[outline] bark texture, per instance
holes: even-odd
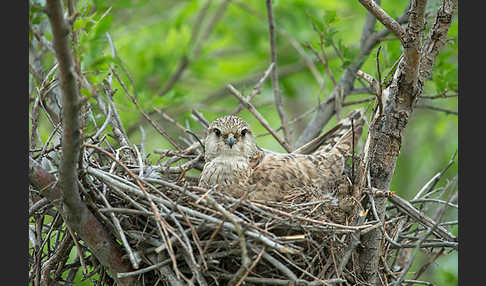
[[[421,40],[424,27],[424,15],[426,4],[426,0],[411,0],[408,25],[405,31],[403,46],[404,50],[402,59],[393,76],[392,82],[384,91],[381,99],[383,106],[383,114],[375,114],[371,124],[367,142],[369,147],[366,159],[371,180],[370,184],[373,188],[389,190],[390,185],[401,146],[404,132],[413,111],[414,104],[422,92],[424,77],[418,76],[428,74],[438,52],[437,48],[434,55],[430,54],[431,38],[435,38],[434,42],[443,43],[457,7],[457,1],[443,1],[436,18],[436,23],[430,34],[429,39],[425,44],[426,50],[422,45]],[[367,282],[373,285],[380,285],[380,280],[378,276],[383,234],[380,227],[361,237],[360,264],[362,276]],[[378,214],[382,218],[385,210],[387,197],[376,197],[375,201]],[[446,9],[449,17],[443,17]],[[436,29],[441,31],[438,39]],[[371,6],[364,6],[370,10]],[[446,23],[440,19],[447,19]],[[424,64],[420,66],[421,60]]]
[[[31,184],[41,190],[45,190],[45,196],[50,200],[57,203],[64,220],[78,234],[101,263],[108,268],[114,280],[121,285],[133,285],[134,278],[118,279],[116,275],[119,272],[129,271],[131,269],[122,260],[122,254],[113,237],[108,234],[102,225],[82,201],[78,189],[78,173],[77,169],[79,158],[81,140],[79,112],[81,105],[78,86],[74,74],[74,65],[69,40],[69,26],[63,15],[62,2],[55,0],[46,0],[46,8],[53,35],[53,45],[58,65],[60,82],[62,93],[62,123],[63,131],[62,144],[62,159],[60,168],[59,185],[54,177],[41,168],[34,160],[29,159],[29,177]]]

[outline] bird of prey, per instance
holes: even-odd
[[[325,194],[342,178],[346,159],[353,155],[352,148],[360,137],[365,120],[363,110],[359,109],[353,111],[328,132],[318,137],[292,153],[276,153],[262,149],[255,143],[254,136],[250,127],[245,121],[236,116],[224,116],[213,121],[208,127],[205,140],[205,163],[200,178],[199,187],[210,188],[216,186],[217,190],[237,198],[244,197],[252,200],[275,201],[285,201],[294,194],[302,194],[316,198],[315,194]]]

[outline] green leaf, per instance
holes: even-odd
[[[320,32],[324,31],[324,24],[321,20],[317,18],[308,11],[306,13],[311,22],[313,27],[316,32]]]
[[[336,22],[337,22],[338,19],[336,15],[336,11],[334,10],[326,10],[323,16],[323,20],[325,24],[329,26],[330,25]]]

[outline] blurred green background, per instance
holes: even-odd
[[[74,23],[79,43],[75,51],[80,55],[82,69],[94,85],[100,84],[110,71],[110,67],[114,67],[144,110],[160,121],[161,126],[177,140],[191,138],[153,112],[155,108],[160,109],[184,126],[203,136],[203,128],[189,116],[194,107],[210,121],[233,110],[239,101],[224,88],[229,83],[247,95],[270,62],[269,34],[265,1],[229,1],[226,7],[224,1],[168,1],[124,0],[116,1],[80,0],[74,2],[80,15]],[[327,32],[325,50],[329,58],[328,64],[334,78],[338,81],[343,71],[359,50],[359,42],[366,11],[357,1],[345,0],[309,1],[299,0],[273,1],[275,22],[278,29],[277,46],[278,69],[282,74],[279,79],[284,106],[290,120],[314,108],[318,102],[327,99],[334,85],[319,62],[313,62],[323,80],[322,90],[293,44],[298,43],[307,56],[314,59],[313,53],[303,45],[308,42],[319,52],[319,35],[312,26],[325,27]],[[458,147],[458,115],[417,107],[406,130],[391,187],[392,191],[409,200],[424,184],[447,164]],[[140,125],[145,130],[145,151],[152,154],[150,158],[155,162],[158,156],[152,152],[157,149],[172,149],[171,145],[143,118],[117,81],[113,79],[113,87],[119,90],[114,97],[118,111],[132,143],[140,144],[142,140]],[[451,27],[448,37],[449,41],[437,59],[431,79],[426,82],[423,94],[431,96],[447,91],[449,95],[457,93],[458,79],[457,73],[458,27],[456,18]],[[438,259],[420,278],[438,285],[457,285],[457,251]],[[274,105],[270,78],[252,102],[274,129],[281,125]],[[382,76],[386,75],[401,54],[400,43],[390,35],[382,43],[380,62]],[[420,103],[457,111],[457,97],[422,99]],[[382,1],[382,7],[393,17],[403,14],[408,1]],[[169,91],[160,96],[168,80],[176,71],[183,58],[187,58],[187,66],[179,79]],[[44,1],[33,1],[30,10],[30,20],[33,25],[46,23],[46,16],[35,7]],[[263,148],[283,152],[283,148],[270,136],[259,136],[256,142]],[[377,78],[376,47],[361,69]],[[296,139],[314,113],[310,113],[292,125],[292,138]],[[250,123],[255,134],[266,133],[249,111],[244,111],[239,114]],[[428,1],[427,30],[433,23],[439,1]],[[42,117],[41,137],[45,143],[52,130],[52,126]],[[443,185],[458,173],[456,163],[447,172],[439,185]],[[53,66],[53,56],[44,56],[41,61],[45,71]],[[345,101],[369,98],[371,94],[351,94]],[[343,115],[358,107],[368,108],[370,102],[343,108]],[[113,40],[117,57],[112,56],[107,31]],[[336,122],[335,115],[323,130],[329,130]],[[208,4],[205,16],[199,22],[198,15]],[[87,135],[96,132],[91,122],[86,131]],[[191,35],[198,29],[199,40],[191,40]],[[98,126],[103,124],[105,117],[95,117]],[[457,219],[457,211],[448,214],[449,220]],[[83,95],[90,97],[89,91],[82,89]],[[423,251],[421,259],[426,259],[429,255]],[[378,22],[375,30],[384,29]],[[45,38],[51,39],[50,33],[46,31]],[[357,80],[354,86],[363,88]],[[336,46],[340,54],[336,53],[332,45]],[[457,226],[451,231],[457,235]]]

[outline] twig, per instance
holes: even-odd
[[[420,239],[417,244],[411,257],[406,265],[400,274],[400,275],[393,285],[397,286],[401,284],[404,279],[405,276],[408,272],[417,255],[418,251],[426,238],[432,233],[433,233],[435,228],[440,227],[438,223],[444,214],[446,209],[446,205],[442,205],[438,210],[434,220],[438,221],[428,226],[428,230],[427,231]],[[450,196],[449,201],[453,200],[455,196]]]
[[[391,17],[379,6],[372,0],[359,0],[360,3],[372,14],[386,27],[395,34],[402,44],[405,43],[405,30],[401,27],[400,23],[395,20]]]
[[[312,50],[311,51],[321,63],[324,67],[326,72],[331,80],[334,86],[338,84],[337,83],[334,77],[329,68],[327,60],[326,60],[307,42],[305,42],[304,46],[310,50]]]
[[[277,63],[277,58],[276,43],[274,27],[275,26],[273,14],[272,4],[272,0],[266,0],[266,6],[268,18],[269,31],[270,35],[270,40],[271,60],[273,67],[271,75],[272,84],[274,99],[277,111],[280,118],[283,130],[285,141],[287,143],[290,150],[286,150],[289,152],[293,149],[292,147],[293,145],[291,140],[290,133],[288,126],[288,119],[282,104],[282,100],[280,94],[280,89],[278,80]]]
[[[126,93],[135,105],[137,108],[142,114],[152,125],[160,134],[166,138],[171,145],[175,147],[178,151],[182,151],[182,149],[160,126],[160,125],[156,123],[146,112],[145,113],[138,103],[137,99],[130,93],[118,74],[115,70],[111,70],[119,82],[122,86]]]
[[[285,141],[273,130],[268,123],[256,109],[253,105],[246,100],[231,84],[228,84],[227,87],[230,92],[249,110],[262,125],[262,126],[266,128],[287,152],[291,152],[291,149]]]
[[[250,102],[254,97],[256,95],[260,93],[261,91],[261,87],[264,82],[268,76],[269,76],[271,71],[272,71],[275,64],[275,63],[272,62],[257,83],[256,83],[251,92],[248,96],[246,100],[246,101]],[[240,104],[231,112],[231,115],[236,115],[243,109],[244,105],[242,103],[238,103]]]
[[[440,226],[433,220],[418,210],[414,207],[407,201],[396,195],[389,197],[389,200],[399,208],[399,209],[413,218],[423,225],[432,229],[433,233],[449,242],[456,242],[457,238],[452,234],[444,228]]]
[[[193,115],[194,115],[198,122],[200,122],[203,127],[208,128],[209,124],[210,124],[207,120],[198,110],[193,108],[191,111]]]
[[[118,273],[117,276],[119,278],[124,278],[141,274],[157,269],[163,266],[168,265],[171,263],[171,259],[167,259],[152,265],[145,268],[140,269],[135,271]]]
[[[130,246],[122,228],[120,222],[113,212],[108,213],[112,219],[114,225],[119,235],[123,245],[128,254],[128,256],[132,265],[134,269],[138,269],[139,265],[136,257]],[[104,195],[100,192],[99,193],[100,197],[101,197],[105,204],[107,208],[111,208],[110,204]]]
[[[244,274],[235,286],[238,286],[242,284],[245,279],[248,275],[250,271],[254,268],[261,258],[263,253],[264,253],[265,249],[266,248],[262,248],[260,252],[257,255],[257,256],[253,262],[249,267],[250,268],[246,269]]]

